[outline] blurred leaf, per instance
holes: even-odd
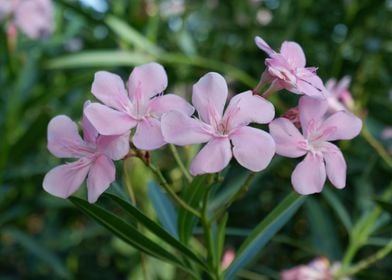
[[[202,260],[198,257],[187,247],[183,244],[177,240],[160,226],[152,220],[146,216],[135,207],[129,203],[122,199],[114,195],[106,193],[104,195],[112,200],[116,203],[129,214],[139,222],[139,223],[152,232],[158,237],[181,252],[190,259],[191,259],[203,267],[206,267]]]
[[[353,225],[350,217],[346,209],[343,205],[340,200],[330,188],[325,188],[322,193],[323,195],[336,213],[338,217],[341,221],[342,223],[345,227],[348,234],[351,230]]]
[[[154,207],[158,218],[161,223],[166,230],[176,238],[178,239],[177,224],[177,214],[175,209],[172,203],[165,193],[163,192],[155,182],[151,181],[148,185],[148,193],[152,203]]]
[[[7,228],[3,230],[3,233],[11,236],[19,244],[26,249],[32,254],[43,261],[43,263],[47,264],[53,271],[58,277],[65,278],[70,278],[70,273],[66,267],[62,262],[56,255],[52,253],[36,240],[30,236],[19,230],[15,228]]]
[[[388,212],[392,215],[392,203],[390,203],[390,202],[377,199],[374,201],[384,210]]]
[[[195,209],[199,209],[199,205],[204,194],[207,189],[207,181],[210,176],[204,175],[206,176],[199,176],[195,177],[191,183],[183,190],[182,199]],[[179,237],[181,241],[187,244],[192,234],[194,228],[197,222],[197,221],[193,214],[186,210],[182,208],[178,212],[178,227]]]
[[[108,16],[105,21],[108,26],[114,31],[119,38],[135,46],[141,51],[145,51],[151,54],[158,55],[162,50],[137,31],[137,30],[133,28],[128,24],[119,18],[114,16]]]
[[[250,234],[241,246],[238,251],[235,259],[225,272],[224,277],[225,280],[233,279],[238,271],[245,267],[260,251],[268,242],[288,221],[295,213],[305,200],[305,196],[301,196],[294,192],[292,192],[265,218],[261,222]]]
[[[146,237],[133,226],[125,222],[101,207],[89,203],[76,197],[72,197],[68,199],[82,211],[105,227],[115,235],[128,244],[150,255],[167,261],[180,267],[184,268],[184,266],[178,258],[155,242]]]
[[[67,55],[63,56],[47,61],[46,66],[48,69],[66,68],[93,67],[103,67],[126,66],[135,66],[146,63],[150,62],[155,59],[147,55],[141,53],[135,52],[129,52],[113,50],[102,50],[100,51],[86,51],[75,54]]]

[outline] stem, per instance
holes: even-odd
[[[376,151],[380,156],[387,164],[391,169],[392,167],[392,158],[384,148],[380,142],[371,134],[367,127],[364,124],[361,134],[365,139]]]
[[[257,85],[252,91],[254,95],[258,95],[261,90],[266,84],[263,80],[262,78]]]
[[[231,204],[244,194],[247,190],[250,184],[250,183],[256,174],[257,173],[251,173],[249,174],[242,185],[238,190],[223,207],[216,212],[213,216],[209,222],[210,224],[215,220],[219,218],[231,205]]]
[[[200,219],[201,217],[200,213],[195,209],[189,205],[178,196],[172,189],[167,182],[160,170],[152,164],[147,165],[157,178],[159,180],[160,184],[172,198],[177,204],[185,209]]]
[[[353,275],[364,269],[365,269],[374,263],[382,259],[392,252],[392,239],[386,246],[367,258],[357,263],[357,264],[346,270],[341,273],[338,273],[337,275],[338,279],[340,277]]]
[[[176,148],[173,144],[169,144],[170,149],[174,157],[174,158],[182,172],[186,179],[187,179],[188,183],[191,183],[192,179],[192,177],[189,173],[182,161]]]
[[[129,176],[127,170],[127,160],[124,160],[123,165],[123,171],[125,179],[125,183],[127,191],[132,203],[135,205],[136,205],[136,197],[134,193],[133,189],[129,181]]]

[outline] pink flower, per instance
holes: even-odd
[[[49,0],[0,0],[0,19],[1,21],[4,17],[11,16],[10,26],[16,25],[19,29],[23,31],[27,36],[33,39],[44,37],[53,32],[54,20],[53,3]]]
[[[52,119],[48,126],[48,150],[55,156],[59,158],[79,158],[75,162],[63,164],[54,168],[47,173],[43,182],[43,188],[49,193],[57,197],[66,198],[76,192],[87,176],[88,201],[93,204],[98,198],[109,186],[115,179],[115,167],[112,160],[119,160],[125,156],[129,150],[129,134],[125,134],[120,136],[100,136],[84,115],[82,122],[84,136],[83,140],[79,135],[77,126],[71,119],[64,115],[60,115]]]
[[[266,71],[262,74],[262,82],[272,83],[269,92],[284,89],[297,94],[304,94],[316,98],[324,98],[324,93],[325,88],[321,79],[316,74],[317,67],[305,67],[306,63],[306,59],[303,51],[300,45],[294,42],[283,42],[279,53],[275,52],[263,39],[257,36],[254,41],[258,47],[269,55],[265,62],[267,67]]]
[[[230,248],[226,250],[225,249],[221,263],[222,268],[224,269],[228,268],[235,258],[236,255],[234,250]]]
[[[324,257],[319,257],[310,262],[309,264],[297,266],[287,270],[282,271],[280,280],[334,280],[334,275],[340,265],[339,263],[336,263],[331,266],[331,265],[328,259]],[[345,277],[344,279],[349,280]]]
[[[85,108],[85,114],[101,135],[117,135],[128,133],[132,128],[136,127],[136,132],[133,138],[133,142],[136,147],[143,150],[153,150],[159,148],[165,144],[161,131],[161,124],[160,119],[163,113],[173,110],[177,110],[182,112],[187,115],[191,115],[194,111],[193,107],[182,98],[173,94],[159,95],[167,86],[167,77],[164,69],[160,64],[154,63],[150,63],[133,68],[128,81],[128,92],[125,90],[123,82],[119,76],[111,73],[102,71],[95,74],[95,78],[91,90],[95,97],[105,104],[93,103]]]
[[[341,79],[338,83],[335,79],[331,79],[326,82],[326,94],[330,112],[334,112],[342,110],[352,110],[354,106],[354,102],[351,94],[348,88],[351,81],[350,77],[346,76]]]
[[[292,158],[296,158],[306,155],[305,159],[298,164],[292,174],[291,179],[294,189],[299,193],[304,195],[321,192],[327,176],[333,185],[338,188],[344,188],[346,180],[346,163],[342,154],[338,147],[329,142],[341,139],[351,139],[359,134],[362,126],[361,120],[349,112],[345,111],[339,111],[325,118],[328,106],[328,102],[307,97],[301,97],[299,103],[299,116],[303,134],[286,118],[277,118],[269,124],[270,132],[276,143],[276,152],[280,155]]]
[[[165,141],[178,145],[185,145],[208,142],[195,157],[190,168],[191,174],[195,175],[219,172],[229,163],[233,155],[241,165],[253,171],[260,171],[267,167],[275,152],[275,145],[271,136],[267,132],[247,126],[252,122],[259,123],[268,123],[274,118],[274,106],[262,97],[253,95],[250,90],[237,95],[232,98],[224,114],[223,113],[228,93],[228,87],[223,77],[217,73],[208,73],[199,80],[193,87],[192,102],[198,112],[200,120],[190,117],[182,112],[169,112],[162,117],[162,131]]]

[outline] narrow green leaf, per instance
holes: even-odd
[[[145,54],[134,52],[129,52],[114,50],[103,50],[101,51],[86,51],[75,54],[61,56],[57,58],[50,60],[46,62],[46,67],[50,69],[67,68],[90,67],[101,67],[130,66],[135,66],[149,62],[153,61],[155,59]]]
[[[164,228],[175,237],[178,238],[177,225],[177,213],[172,203],[165,193],[164,193],[156,183],[152,181],[148,185],[148,193],[153,205],[156,212],[158,218]]]
[[[215,239],[216,249],[216,255],[215,253],[216,260],[213,261],[215,262],[213,263],[218,264],[222,258],[222,255],[224,247],[225,236],[226,230],[226,226],[228,219],[228,214],[226,213],[223,217],[218,226],[217,234]]]
[[[163,51],[150,41],[127,23],[120,19],[114,16],[108,16],[105,21],[109,28],[113,30],[119,38],[133,45],[141,50],[156,55]]]
[[[182,199],[195,209],[199,209],[199,205],[202,198],[204,194],[207,189],[207,181],[209,177],[208,175],[204,176],[199,176],[195,177],[191,183],[187,186],[182,195]],[[178,230],[180,241],[187,244],[192,234],[194,228],[197,222],[197,221],[193,214],[186,210],[181,207],[178,214]]]
[[[205,267],[204,262],[198,257],[187,247],[176,239],[159,225],[139,211],[136,207],[115,195],[107,193],[103,195],[109,198],[116,203],[130,215],[135,219],[142,225],[164,241],[178,250],[190,259],[191,259],[203,267]]]
[[[292,192],[264,219],[261,222],[250,234],[248,238],[244,242],[240,248],[235,259],[225,272],[224,280],[233,279],[238,271],[250,262],[260,251],[267,243],[287,222],[294,214],[303,203],[305,197]]]
[[[325,188],[323,192],[322,193],[323,195],[336,213],[338,217],[341,221],[345,228],[348,233],[350,233],[353,226],[352,223],[351,219],[346,209],[342,204],[338,197],[329,188]]]
[[[390,203],[390,202],[377,199],[374,201],[384,210],[390,213],[391,215],[392,213],[392,203]]]
[[[156,243],[146,237],[133,226],[125,222],[101,207],[89,203],[77,197],[71,197],[69,200],[82,211],[89,216],[105,227],[120,239],[132,246],[150,255],[164,260],[184,268],[184,266],[178,258]]]

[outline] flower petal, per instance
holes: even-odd
[[[44,190],[53,195],[57,197],[63,198],[67,198],[75,192],[76,192],[83,182],[89,171],[91,162],[87,158],[82,158],[78,160],[78,161],[61,165],[54,168],[47,173],[44,178],[43,185]]]
[[[49,151],[55,156],[59,158],[78,158],[84,156],[88,150],[86,143],[82,139],[79,134],[77,125],[69,117],[64,115],[54,117],[50,122],[49,121],[47,134],[48,144],[47,146]]]
[[[210,72],[201,77],[200,79],[193,87],[192,102],[194,106],[198,112],[200,119],[207,123],[211,124],[211,121],[218,121],[221,119],[226,101],[227,100],[228,90],[227,84],[224,78],[219,74],[214,72]]]
[[[154,118],[147,118],[139,122],[137,126],[135,135],[134,135],[132,140],[134,144],[138,149],[145,150],[154,150],[159,148],[166,144],[163,138],[161,130],[161,125],[160,121]]]
[[[194,109],[186,100],[179,96],[172,94],[166,94],[152,99],[149,105],[149,111],[158,117],[161,117],[164,113],[175,110],[175,111],[179,111],[183,112],[187,115],[189,116],[193,114],[194,113]]]
[[[95,144],[98,136],[98,132],[88,119],[86,115],[83,113],[82,123],[83,135],[84,140],[89,143]],[[92,103],[90,101],[86,101],[84,104],[84,108],[85,108]]]
[[[288,61],[290,65],[300,68],[305,67],[306,63],[306,60],[305,55],[302,48],[299,44],[295,42],[294,42],[287,41],[283,42],[281,47],[280,52]]]
[[[230,139],[233,144],[233,154],[236,159],[241,165],[250,170],[256,172],[260,171],[266,168],[272,159],[275,153],[275,143],[272,138],[269,134],[259,129],[254,128],[245,126],[240,128],[234,133],[230,135]]]
[[[307,137],[309,127],[313,122],[313,126],[320,123],[328,108],[328,104],[327,100],[322,100],[309,97],[305,96],[302,96],[299,101],[299,107],[298,105],[299,112],[299,116],[302,129],[305,137]]]
[[[274,140],[276,144],[276,153],[282,156],[293,158],[297,158],[306,154],[306,150],[304,149],[306,145],[306,140],[298,130],[293,124],[292,122],[285,118],[279,118],[272,121],[269,126],[270,133]]]
[[[361,119],[357,117],[353,114],[347,111],[340,111],[335,113],[328,118],[324,121],[320,128],[321,131],[326,131],[327,133],[324,138],[327,141],[344,140],[348,140],[352,139],[357,136],[360,132],[362,128],[362,123]]]
[[[223,118],[224,122],[228,124],[229,129],[233,129],[239,126],[243,125],[247,125],[250,123],[266,123],[270,122],[273,118],[275,113],[273,105],[262,97],[257,95],[253,95],[251,91],[247,91],[240,94],[235,95],[231,100],[226,110]]]
[[[277,53],[260,37],[258,36],[255,37],[255,42],[258,47],[265,52],[270,56]]]
[[[231,149],[230,142],[228,138],[214,138],[206,144],[200,151],[192,161],[190,169],[190,173],[195,176],[207,173],[215,173],[220,171],[224,169],[229,163],[231,159],[232,155]]]
[[[310,153],[308,153],[304,160],[299,163],[294,170],[291,177],[291,181],[295,190],[300,194],[305,195],[321,192],[323,188],[326,178],[326,172],[325,167],[322,156]]]
[[[107,157],[103,155],[97,157],[91,167],[88,176],[87,180],[88,198],[89,203],[95,203],[100,195],[109,187],[111,183],[115,181],[115,166],[113,162]]]
[[[116,109],[122,111],[125,105],[127,105],[129,101],[125,88],[124,83],[120,76],[106,71],[100,71],[95,73],[94,80],[92,86],[91,91],[95,97],[108,106]]]
[[[324,94],[325,89],[321,79],[315,74],[312,73],[305,77],[297,76],[296,89],[297,87],[298,92],[313,98],[318,99],[325,99],[325,92]]]
[[[163,115],[161,121],[161,127],[163,136],[166,142],[182,146],[186,145],[202,143],[206,142],[210,140],[212,136],[212,128],[208,125],[204,123],[199,120],[189,117],[185,113],[176,111],[172,111]]]
[[[168,82],[167,76],[163,66],[157,63],[149,63],[139,66],[135,67],[131,73],[128,82],[128,91],[130,99],[134,102],[144,102],[154,96],[162,92],[166,89]]]
[[[123,158],[128,154],[129,150],[129,137],[130,137],[129,133],[122,134],[124,135],[104,136],[102,135],[98,137],[97,142],[97,147],[107,156],[113,160],[119,160]]]
[[[137,121],[125,113],[117,111],[106,106],[98,103],[92,103],[84,109],[84,113],[90,121],[100,134],[105,135],[121,135],[128,132],[131,128],[136,127]]]
[[[347,166],[343,155],[338,147],[331,143],[326,142],[322,144],[324,148],[323,154],[326,166],[326,170],[328,178],[335,187],[340,189],[345,187],[346,181],[346,176]]]

